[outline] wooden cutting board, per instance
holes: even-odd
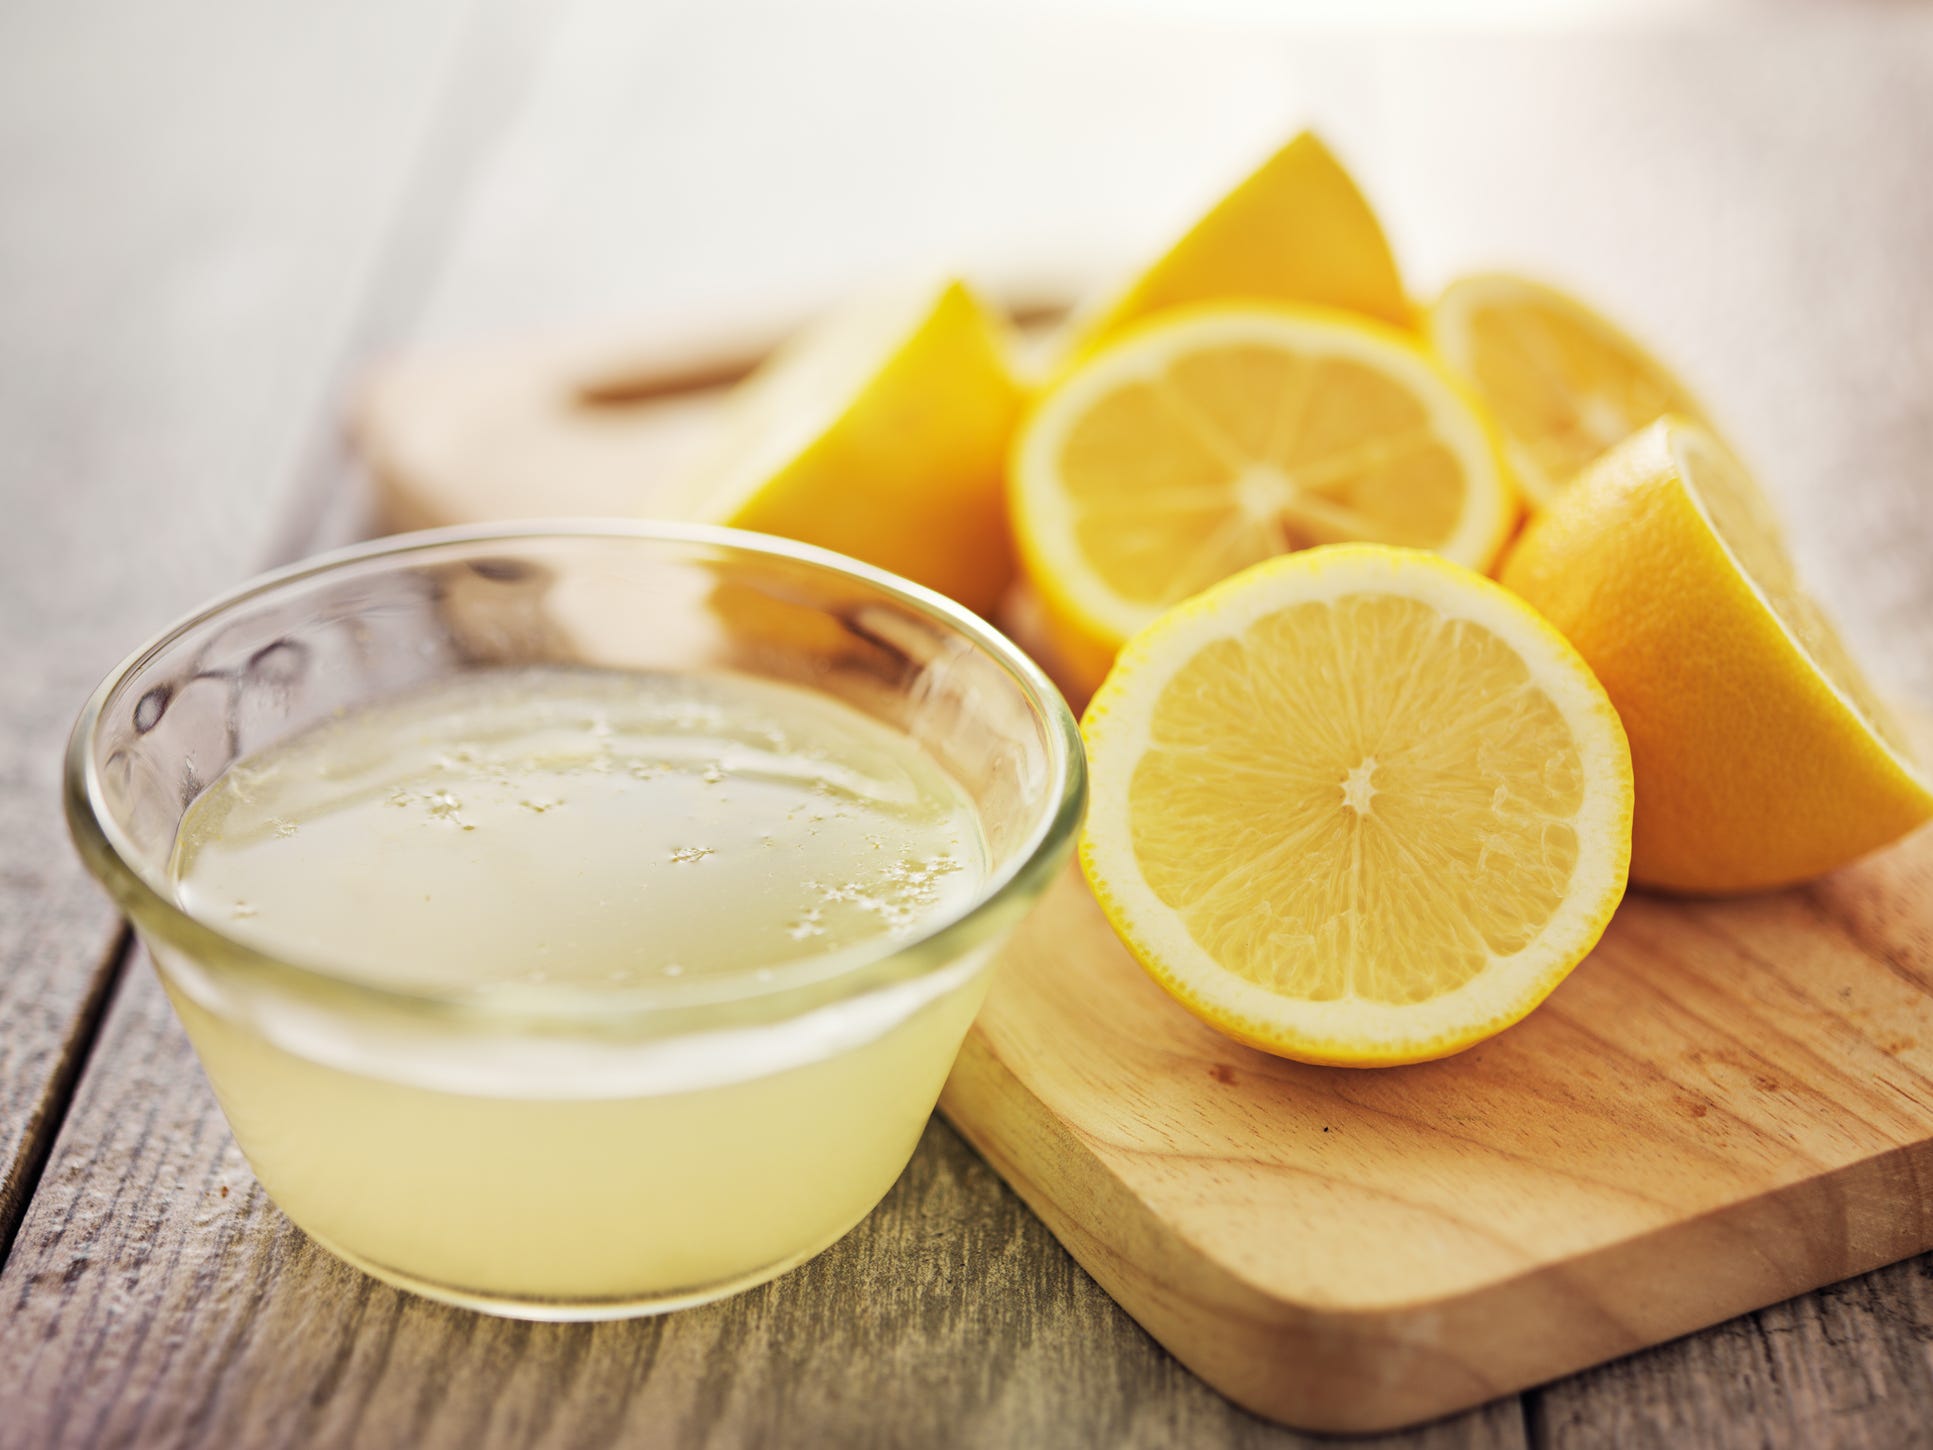
[[[1379,1071],[1309,1068],[1228,1042],[1171,1002],[1125,953],[1072,871],[1014,937],[942,1098],[942,1110],[1128,1312],[1202,1378],[1256,1413],[1307,1428],[1365,1432],[1429,1419],[1600,1362],[1933,1247],[1933,830],[1810,887],[1752,898],[1700,903],[1633,894],[1592,956],[1529,1020],[1446,1062]],[[608,353],[531,352],[420,360],[382,374],[362,401],[356,422],[386,518],[410,526],[609,511],[649,485],[704,426],[729,356],[692,369],[672,350],[640,350],[614,370]]]
[[[1933,831],[1809,888],[1749,899],[1692,903],[1633,894],[1592,956],[1522,1025],[1443,1063],[1376,1071],[1313,1068],[1277,1060],[1224,1039],[1172,1003],[1120,947],[1078,876],[1070,874],[1016,937],[946,1089],[942,1108],[1098,1281],[1181,1361],[1248,1409],[1302,1427],[1363,1432],[1425,1420],[1606,1360],[1933,1247]]]

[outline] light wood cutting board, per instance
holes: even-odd
[[[944,1094],[941,1107],[1098,1281],[1164,1345],[1211,1384],[1259,1414],[1309,1428],[1364,1432],[1432,1418],[1602,1361],[1933,1247],[1933,831],[1806,889],[1717,903],[1632,895],[1593,956],[1525,1023],[1446,1062],[1376,1072],[1313,1068],[1274,1059],[1221,1038],[1170,1001],[1124,952],[1073,871],[1015,936]],[[356,425],[386,517],[407,526],[611,511],[625,497],[646,512],[652,482],[704,428],[733,356],[715,353],[696,368],[647,349],[614,371],[607,352],[427,358],[381,375],[361,402]]]

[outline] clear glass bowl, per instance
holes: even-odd
[[[1077,727],[1061,697],[1017,647],[958,605],[827,551],[729,530],[601,521],[435,532],[382,540],[274,573],[214,602],[136,653],[104,682],[82,712],[68,748],[65,804],[78,848],[146,943],[244,1153],[277,1205],[322,1245],[378,1277],[430,1296],[508,1315],[562,1320],[650,1313],[718,1297],[781,1273],[837,1240],[877,1204],[909,1159],[986,987],[989,958],[1069,856],[1087,788]],[[546,664],[628,671],[728,670],[822,691],[904,734],[965,788],[988,846],[989,874],[974,899],[915,938],[804,958],[751,978],[669,980],[611,990],[560,986],[508,996],[391,990],[316,961],[278,960],[178,907],[167,873],[176,830],[189,804],[233,762],[339,713],[467,672]]]

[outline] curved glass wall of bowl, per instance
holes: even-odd
[[[983,993],[987,960],[1072,849],[1086,790],[1076,727],[1060,697],[1016,648],[963,609],[833,555],[729,531],[598,524],[403,537],[284,571],[215,603],[135,656],[101,687],[76,729],[69,760],[68,813],[84,855],[136,923],[257,1176],[290,1217],[342,1257],[407,1288],[498,1312],[559,1319],[634,1314],[710,1299],[772,1276],[836,1240],[883,1196],[910,1154]],[[806,949],[759,971],[682,971],[619,983],[556,973],[466,989],[445,965],[420,980],[400,979],[317,947],[282,951],[252,923],[184,907],[173,867],[184,818],[237,761],[306,758],[309,777],[333,772],[305,743],[404,703],[500,682],[575,680],[622,692],[703,677],[798,700],[797,721],[859,717],[852,728],[946,782],[979,845],[978,879],[902,930]],[[342,912],[379,911],[385,865],[373,850]],[[514,911],[570,913],[572,902],[542,889]]]

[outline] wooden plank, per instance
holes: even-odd
[[[1752,380],[1768,391],[1797,395],[1826,388],[1850,361],[1829,351],[1788,358],[1784,376],[1724,366],[1723,359],[1751,356],[1763,346],[1758,334],[1771,323],[1759,312],[1701,315],[1701,337],[1691,351],[1719,359],[1704,366],[1725,380],[1734,415],[1743,414],[1754,436],[1800,433],[1771,464],[1769,478],[1801,525],[1804,548],[1815,549],[1825,530],[1838,524],[1839,502],[1808,485],[1807,468],[1819,469],[1819,457],[1856,439],[1855,446],[1872,450],[1876,465],[1859,496],[1858,507],[1883,524],[1870,527],[1856,542],[1862,553],[1859,569],[1851,570],[1827,557],[1823,572],[1857,627],[1890,616],[1890,628],[1882,631],[1881,665],[1925,688],[1924,661],[1933,655],[1912,645],[1928,638],[1933,606],[1922,599],[1925,575],[1919,563],[1933,530],[1913,491],[1899,485],[1904,477],[1856,417],[1842,417],[1828,430],[1818,416],[1770,417],[1763,398],[1739,385]],[[1585,92],[1607,103],[1613,96],[1661,90],[1662,117],[1650,117],[1643,137],[1659,141],[1682,134],[1695,159],[1655,185],[1667,204],[1696,209],[1700,192],[1744,163],[1753,123],[1751,109],[1803,89],[1811,54],[1835,55],[1862,84],[1875,86],[1890,104],[1912,113],[1925,110],[1924,90],[1916,83],[1928,73],[1928,29],[1908,28],[1897,51],[1880,58],[1864,32],[1803,26],[1776,33],[1768,44],[1744,44],[1728,32],[1693,34],[1664,47],[1653,38],[1611,41],[1604,60],[1583,73]],[[1627,1349],[1649,1334],[1678,1333],[1691,1324],[1902,1253],[1925,1240],[1917,1220],[1894,1222],[1892,1234],[1835,1236],[1833,1201],[1846,1189],[1827,1178],[1811,1184],[1816,1212],[1800,1216],[1824,1236],[1780,1269],[1795,1278],[1772,1276],[1730,1286],[1726,1295],[1687,1295],[1667,1313],[1653,1306],[1644,1315],[1613,1315],[1589,1332],[1527,1336],[1526,1348],[1547,1357],[1544,1370],[1519,1369],[1516,1379],[1542,1378],[1567,1356],[1571,1364]],[[1869,156],[1885,142],[1874,130],[1876,116],[1842,97],[1825,108],[1824,124],[1808,127],[1794,162],[1795,184],[1782,175],[1762,176],[1726,194],[1735,214],[1687,231],[1682,247],[1694,268],[1707,264],[1748,227],[1787,223],[1795,190],[1824,192],[1838,185],[1834,178],[1859,157],[1876,175],[1886,175],[1895,163],[1892,153]],[[1469,68],[1477,80],[1497,83],[1504,97],[1496,103],[1496,124],[1507,125],[1525,91],[1548,92],[1538,104],[1560,118],[1559,135],[1534,155],[1552,174],[1539,180],[1548,184],[1500,197],[1494,188],[1476,194],[1528,213],[1541,199],[1562,191],[1560,171],[1594,174],[1577,159],[1589,153],[1586,118],[1567,114],[1560,91],[1580,84],[1573,43],[1537,42],[1494,47],[1488,40],[1459,47],[1454,61]],[[529,399],[568,394],[569,368],[535,353],[513,351],[492,362],[491,377],[481,385],[466,359],[428,359],[410,387],[397,386],[385,425],[393,436],[414,429],[437,442],[448,456],[461,429],[456,414],[498,386]],[[567,485],[543,485],[562,511],[601,504],[610,480],[632,501],[648,499],[648,478],[659,472],[690,431],[671,416],[673,408],[686,409],[691,404],[656,402],[634,388],[620,417],[627,431],[620,434],[607,417],[592,425],[558,419],[559,446],[572,426],[582,427],[585,443],[603,449],[598,468],[574,471]],[[1594,268],[1640,295],[1639,314],[1648,306],[1663,317],[1674,304],[1695,309],[1694,278],[1660,275],[1661,269],[1686,264],[1687,256],[1652,255],[1621,263],[1611,244],[1588,233],[1599,225],[1591,206],[1579,203],[1569,209],[1568,224],[1576,235],[1551,235],[1565,220],[1544,219],[1541,235],[1532,215],[1523,216],[1533,247],[1544,244],[1582,261],[1587,284]],[[436,523],[528,512],[518,500],[538,497],[538,478],[565,472],[543,468],[541,460],[554,455],[533,444],[522,450],[501,449],[492,463],[503,476],[495,493],[483,486],[478,467],[446,467],[434,481]],[[1741,256],[1739,265],[1755,272],[1759,283],[1775,293],[1796,289],[1798,269],[1807,265],[1847,264],[1846,241],[1815,228],[1818,212],[1800,200],[1789,226],[1801,244],[1793,251]],[[1055,1215],[1051,1191],[1041,1188],[1040,1163],[1026,1161],[1027,1132],[1002,1135],[995,1126],[982,1141],[1005,1172],[1021,1181],[1065,1233],[1075,1216],[1094,1217],[1089,1185],[1068,1174],[1057,1186],[1081,1200],[1080,1215],[1069,1209]],[[1710,70],[1732,91],[1743,90],[1748,118],[1716,127],[1700,124],[1692,76]],[[1909,249],[1887,250],[1867,268],[1882,278],[1888,294],[1923,307],[1927,291]],[[1405,47],[1393,47],[1392,68],[1426,98],[1442,99],[1444,66]],[[1054,1041],[1058,1065],[1067,1068],[1067,1043],[1082,1041],[1078,1012],[1071,1022],[1024,1021],[1010,1034],[1016,1043]],[[1387,147],[1399,157],[1432,156],[1439,143],[1410,129],[1435,120],[1419,102],[1412,115],[1406,105]],[[1899,208],[1886,201],[1868,221],[1867,233],[1912,239],[1928,224],[1925,208]],[[1484,1365],[1454,1365],[1467,1380],[1466,1397],[1511,1381],[1504,1356],[1492,1342]],[[1154,1050],[1155,1064],[1126,1069],[1110,1059],[1094,1076],[1105,1081],[1164,1079],[1164,1068],[1188,1055]],[[1072,1147],[1057,1145],[1057,1156],[1080,1155],[1083,1141],[1100,1142],[1104,1152],[1136,1139],[1135,1130],[1075,1132]],[[1638,1296],[1644,1285],[1611,1255],[1601,1265],[1607,1288]],[[1122,991],[1147,990],[1129,967],[1132,987],[1118,989],[1087,982],[1067,993],[1068,999],[1120,998]],[[1698,1197],[1697,1184],[1674,1183],[1672,1200],[1685,1215],[1701,1214],[1711,1206]],[[1873,1179],[1871,1187],[1893,1186],[1897,1214],[1902,1183],[1910,1207],[1913,1195],[1907,1171],[1896,1164]],[[1530,1256],[1519,1235],[1513,1235],[1496,1272],[1508,1273]],[[1432,1266],[1392,1257],[1391,1274],[1415,1281],[1427,1280]],[[958,1073],[951,1098],[970,1124],[979,1110],[968,1101]],[[1862,326],[1867,335],[1878,335],[1886,325],[1870,303],[1862,303]],[[1089,1248],[1108,1283],[1132,1295],[1136,1286],[1132,1274],[1109,1278],[1098,1250]],[[1484,1260],[1488,1246],[1478,1243],[1449,1258],[1464,1268]],[[1621,1008],[1595,1000],[1585,1013],[1623,1022],[1631,1019]],[[1592,1226],[1577,1216],[1555,1212],[1567,1234],[1586,1234]],[[973,1042],[981,1044],[1000,1016],[998,998]],[[1811,1171],[1803,1158],[1787,1158],[1783,1169],[1800,1180]],[[1768,1221],[1775,1231],[1787,1211],[1801,1206],[1783,1200]],[[1069,950],[1045,950],[1062,977]],[[1620,1088],[1619,1092],[1658,1108],[1661,1098],[1646,1099],[1644,1091]],[[1669,1087],[1669,1075],[1640,1075],[1648,1086]],[[1733,47],[1744,55],[1750,69],[1725,63]],[[1352,1204],[1348,1211],[1373,1221],[1372,1205]],[[1497,1311],[1490,1318],[1521,1325],[1524,1316]],[[1757,1130],[1776,1135],[1790,1124],[1766,1121]],[[1679,1129],[1675,1103],[1667,1105],[1666,1128]],[[1001,1152],[1010,1136],[1021,1140],[1021,1152]],[[1889,1039],[1883,1034],[1866,1042],[1867,1049],[1882,1049]],[[1151,1030],[1126,1034],[1143,1043],[1159,1034]],[[1815,1133],[1833,1127],[1815,1118],[1810,1124]],[[1702,974],[1729,981],[1727,968]],[[1878,1153],[1886,1142],[1873,1139],[1864,1147]],[[426,490],[418,488],[410,496],[419,508]],[[1651,1144],[1659,1135],[1649,1131],[1635,1138]],[[1924,430],[1926,419],[1916,416],[1908,426]],[[1161,1124],[1140,1126],[1158,1138]],[[1250,1394],[1280,1393],[1280,1384]],[[1758,82],[1739,82],[1739,75],[1761,76]],[[1863,275],[1856,287],[1862,295],[1869,286]],[[1702,1137],[1681,1146],[1705,1147]],[[1331,1374],[1327,1388],[1334,1390],[1340,1381]],[[1653,1287],[1640,1297],[1659,1299]],[[1607,1223],[1595,1228],[1616,1237]],[[1831,84],[1812,88],[1831,95]],[[502,403],[488,405],[503,417]],[[966,1068],[977,1061],[970,1048]],[[1142,1303],[1152,1290],[1142,1285]],[[1249,1380],[1266,1377],[1259,1368]],[[1909,1001],[1900,1010],[1918,1011]],[[1914,1084],[1923,1096],[1923,1077]]]
[[[1894,975],[1914,969],[1933,852],[1931,835],[1806,893],[1710,905],[1634,899],[1591,964],[1527,1025],[1488,1049],[1439,1066],[1359,1077],[1299,1069],[1232,1046],[1176,1011],[1127,959],[1078,884],[1063,887],[1025,927],[947,1090],[948,1113],[1107,1287],[1188,1363],[1240,1400],[1297,1422],[1362,1427],[1366,1416],[1413,1419],[1553,1375],[1911,1252],[1933,1240],[1920,1198],[1933,1167],[1933,998]],[[533,497],[590,513],[615,479],[637,507],[656,461],[704,424],[708,395],[636,388],[620,410],[623,428],[558,410],[493,460],[383,481],[443,525],[525,514]],[[472,359],[432,357],[389,385],[367,435],[390,457],[412,428],[448,454],[487,411],[487,436],[500,441],[528,401],[576,396],[570,369],[539,351],[511,354],[483,376]],[[581,433],[609,456],[604,469],[548,466]],[[1444,1099],[1460,1104],[1456,1154],[1438,1152]],[[1280,1223],[1293,1219],[1296,1274],[1281,1276]],[[1767,985],[1796,962],[1796,976],[1777,1011]],[[1306,1139],[1288,1125],[1320,1118],[1328,1138]],[[1723,1052],[1714,1058],[1712,1021],[1724,1024]],[[1813,1092],[1766,1091],[1772,1077]],[[1881,935],[1839,925],[1876,919]],[[1577,1072],[1582,1042],[1595,1070]]]
[[[1765,1446],[1829,1446],[1839,1450],[1920,1450],[1933,1443],[1933,1256],[1923,1256],[1598,1369],[1527,1396],[1533,1443],[1548,1450],[1677,1450],[1690,1444],[1715,1450],[1758,1450]]]
[[[849,1444],[1012,1443],[1052,1429],[1122,1443],[1298,1444],[1226,1404],[1168,1359],[1062,1253],[1037,1222],[943,1124],[933,1125],[911,1171],[879,1214],[825,1258],[757,1294],[670,1320],[628,1325],[544,1327],[481,1319],[396,1293],[352,1273],[310,1246],[259,1195],[237,1154],[145,963],[127,979],[0,1291],[0,1402],[25,1411],[0,1428],[0,1443],[335,1443],[376,1438],[447,1442],[592,1444],[628,1439]],[[1518,1408],[1508,1403],[1430,1433],[1426,1446],[1521,1445]],[[360,336],[367,347],[408,322],[412,289],[386,276]],[[317,444],[308,467],[320,479],[333,472],[329,446]],[[577,65],[602,48],[579,35]],[[295,538],[337,526],[297,521]],[[568,70],[549,87],[553,99],[571,90]]]
[[[826,1258],[750,1297],[652,1325],[542,1328],[454,1314],[375,1286],[326,1260],[256,1197],[144,964],[117,999],[19,1247],[0,1282],[0,1404],[27,1414],[0,1418],[0,1444],[132,1439],[159,1443],[398,1440],[451,1423],[486,1443],[592,1444],[637,1441],[919,1443],[920,1435],[986,1444],[1082,1438],[1123,1443],[1298,1443],[1225,1406],[1151,1346],[946,1128],[936,1125],[884,1211]],[[756,207],[708,211],[717,180],[687,163],[674,209],[626,195],[638,138],[665,123],[654,91],[653,49],[701,77],[744,72],[692,63],[642,6],[582,5],[536,111],[482,176],[448,269],[426,305],[424,335],[440,336],[551,315],[560,292],[586,314],[613,305],[647,315],[653,276],[687,289],[700,218],[732,232],[739,261],[795,232],[768,224],[801,194],[783,187]],[[1423,147],[1424,114],[1400,125],[1374,118],[1423,60],[1303,37],[1229,37],[1243,58],[1196,69],[1224,93],[1199,106],[1145,106],[1178,54],[1208,59],[1200,38],[1165,46],[1157,33],[1124,77],[1107,129],[1117,156],[1160,156],[1163,200],[1179,208],[1198,187],[1202,137],[1247,137],[1216,161],[1231,170],[1279,124],[1285,51],[1343,77],[1325,97],[1342,105],[1365,74],[1382,82],[1342,123],[1360,144],[1401,132],[1408,141],[1371,154],[1388,178],[1421,164],[1476,217],[1521,175],[1498,167],[1487,204],[1474,178],[1492,158],[1455,160],[1456,128]],[[1094,242],[1153,229],[1131,202],[1149,173],[1127,169],[1101,184],[1110,199],[1070,228],[1082,189],[1065,186],[1100,131],[1064,133],[1012,238],[1050,233]],[[1915,447],[1924,408],[1891,391],[1847,396],[1800,456],[1808,467],[1891,418],[1885,449]],[[1865,108],[1869,58],[1819,76],[1804,114],[1857,132],[1896,169],[1886,110]],[[883,188],[875,165],[857,162],[836,200],[886,193],[883,210],[957,222],[935,199],[970,159],[950,155],[928,191],[908,199],[928,158],[901,151]],[[1584,89],[1597,103],[1529,141],[1548,178],[1564,166],[1590,176],[1590,140],[1623,130],[1621,98]],[[795,71],[800,21],[760,39],[750,84],[716,88],[711,124]],[[1508,1402],[1391,1444],[1523,1445],[1517,1405]],[[1862,328],[1892,326],[1866,303],[1897,280],[1907,318],[1927,301],[1912,258],[1888,245],[1874,283],[1856,282]],[[1036,91],[1073,86],[1093,53],[1073,27],[1048,31],[1057,46],[1029,72]],[[1777,115],[1792,76],[1757,91],[1724,66],[1730,122],[1745,132]],[[1054,118],[1001,98],[1013,130],[994,149],[1003,167],[1028,164]],[[1021,40],[976,16],[955,26],[963,77]],[[860,226],[840,215],[811,220],[816,292]],[[1523,70],[1589,77],[1601,37],[1520,60]],[[1448,52],[1433,72],[1439,100],[1485,74]],[[1821,1377],[1845,1372],[1842,1350],[1824,1338],[1792,1348]],[[1843,580],[1867,535],[1842,524],[1824,552]],[[1675,253],[1630,248],[1626,285],[1639,290]],[[1696,248],[1741,219],[1709,206],[1687,216]],[[1890,559],[1923,557],[1910,512],[1883,539]],[[695,287],[708,305],[743,280],[723,267]],[[1736,1422],[1780,1444],[1779,1422],[1740,1408]],[[1441,195],[1405,217],[1418,224],[1456,217]],[[701,134],[682,126],[666,150],[704,157]],[[834,154],[791,126],[786,156]],[[902,99],[917,102],[931,75],[901,66]],[[1772,160],[1754,186],[1766,198],[1790,183]],[[1674,37],[1619,63],[1640,70],[1673,49]],[[1800,356],[1794,377],[1831,375],[1835,363]],[[1593,225],[1591,205],[1572,191],[1572,226]],[[939,93],[964,107],[985,90],[978,72],[970,89]],[[975,204],[1013,198],[978,176]],[[1709,311],[1686,316],[1683,335],[1717,324]],[[1865,255],[1870,238],[1853,233],[1838,256]],[[879,50],[861,50],[854,64],[884,68]],[[1782,444],[1809,424],[1791,409]],[[1889,450],[1876,471],[1908,477]],[[1673,182],[1713,164],[1703,152]],[[814,96],[840,89],[813,71]]]
[[[537,1325],[473,1315],[387,1288],[317,1250],[268,1203],[236,1150],[148,963],[128,976],[0,1292],[0,1446],[382,1444],[461,1447],[649,1444],[1005,1447],[1025,1443],[1295,1445],[1307,1442],[1250,1418],[1207,1389],[1151,1342],[1056,1245],[1043,1227],[944,1124],[933,1123],[908,1173],[860,1229],[802,1270],[739,1298],[662,1319],[588,1325]],[[1399,1442],[1421,1450],[1522,1445],[1514,1400]]]
[[[10,1240],[103,1002],[122,933],[68,848],[52,789],[66,729],[92,683],[141,637],[256,561],[278,512],[288,450],[336,359],[343,320],[398,186],[427,85],[460,5],[450,0],[277,14],[232,0],[167,7],[10,7],[0,19],[0,165],[9,197],[0,218],[0,568],[0,932],[0,1251]],[[349,72],[357,75],[358,105],[331,105]]]
[[[942,1098],[942,1108],[1107,1288],[1188,1365],[1257,1412],[1320,1429],[1386,1429],[1487,1400],[1933,1247],[1933,829],[1807,889],[1717,903],[1629,897],[1594,954],[1528,1020],[1480,1047],[1438,1063],[1368,1074],[1290,1064],[1232,1043],[1182,1011],[1132,962],[1074,872],[1018,933]]]
[[[1933,499],[1920,482],[1933,445],[1933,360],[1914,342],[1933,329],[1933,288],[1922,261],[1933,249],[1933,200],[1913,138],[1933,134],[1933,13],[1841,6],[1836,13],[1758,17],[1751,29],[1688,25],[1664,41],[1636,26],[1598,37],[1587,65],[1556,35],[1495,44],[1477,35],[1393,47],[1385,77],[1403,143],[1390,182],[1412,199],[1408,237],[1431,248],[1422,264],[1440,272],[1486,259],[1517,261],[1599,295],[1684,366],[1782,502],[1802,559],[1866,655],[1901,694],[1933,701]],[[1526,1394],[1533,1443],[1573,1450],[1643,1447],[1928,1446],[1930,1296],[1933,1256],[1923,1256]],[[1509,157],[1509,179],[1483,184],[1484,157]],[[1455,125],[1441,125],[1447,95],[1455,94]],[[1524,117],[1536,116],[1537,142],[1523,141]]]

